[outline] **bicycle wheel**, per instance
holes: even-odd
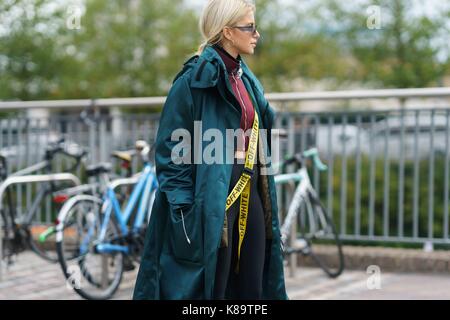
[[[28,242],[31,249],[42,258],[54,263],[58,262],[58,256],[56,250],[56,230],[57,216],[63,204],[72,196],[84,194],[93,195],[93,190],[91,185],[87,185],[72,187],[65,184],[53,184],[52,186],[48,185],[41,189],[33,202],[28,214],[26,221],[22,226],[28,234]]]
[[[86,299],[98,300],[111,298],[119,286],[122,278],[124,258],[123,254],[118,252],[108,253],[99,253],[96,249],[102,226],[105,217],[101,212],[102,200],[91,196],[78,196],[76,201],[69,201],[61,210],[61,220],[57,227],[57,239],[56,246],[60,265],[67,280],[66,285],[72,288],[81,296]],[[106,230],[106,235],[103,243],[112,243],[117,244],[120,235],[114,219],[109,219]]]
[[[302,203],[298,217],[299,229],[297,240],[301,248],[299,251],[305,255],[309,255],[325,272],[329,277],[334,278],[338,277],[342,272],[344,268],[344,257],[342,249],[342,245],[337,233],[334,225],[326,210],[317,198],[310,193],[308,195]]]
[[[29,210],[29,216],[27,217],[27,221],[22,224],[21,227],[28,235],[28,242],[32,251],[42,258],[50,262],[54,263],[58,262],[58,257],[56,251],[56,217],[61,205],[55,202],[53,198],[53,194],[49,188],[44,187],[38,194],[32,204]]]
[[[54,263],[58,262],[56,250],[56,226],[53,224],[47,223],[49,224],[42,224],[34,226],[31,226],[27,229],[29,245],[32,251],[42,258],[50,262]]]
[[[145,239],[148,225],[150,220],[151,214],[152,209],[156,194],[156,189],[151,191],[149,198],[148,203],[145,214],[142,221],[138,227],[139,228],[132,228],[130,233],[129,242],[129,253],[128,257],[139,264],[141,263],[141,258],[145,244]],[[134,225],[134,221],[135,217],[130,220],[130,226]]]
[[[3,259],[6,264],[11,264],[13,256],[18,254],[28,249],[27,234],[15,223],[14,218],[14,212],[11,212],[12,204],[12,197],[9,189],[6,192],[6,200],[0,211],[0,225],[2,238],[0,239],[2,246],[1,245],[2,250],[1,254]],[[1,264],[3,261],[0,261]]]
[[[13,253],[14,253],[12,245],[13,243],[12,241],[13,237],[11,237],[12,227],[6,211],[4,208],[0,211],[0,219],[1,237],[0,241],[2,242],[1,245],[1,250],[2,248],[1,255],[2,259],[8,264],[10,258]],[[4,261],[0,261],[1,264]]]

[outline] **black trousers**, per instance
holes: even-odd
[[[215,279],[214,294],[215,299],[225,299],[228,285],[231,285],[237,292],[238,296],[233,298],[242,299],[262,299],[262,283],[265,255],[265,225],[264,214],[261,199],[257,188],[259,176],[259,169],[255,163],[254,168],[255,172],[251,180],[251,188],[246,230],[240,253],[239,266],[238,272],[236,274],[236,268],[238,261],[238,249],[239,235],[238,231],[240,199],[236,200],[226,213],[228,221],[228,246],[219,249]],[[232,176],[229,188],[230,193],[241,175],[245,164],[233,164]]]

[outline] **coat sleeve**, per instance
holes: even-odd
[[[258,103],[260,107],[262,120],[265,125],[265,127],[268,131],[268,142],[269,152],[271,152],[271,139],[270,139],[274,121],[276,114],[274,109],[270,105],[268,101],[264,95],[264,89],[262,85],[259,80],[255,76],[254,81],[256,90],[258,98]]]
[[[155,156],[156,172],[160,190],[166,193],[168,201],[175,209],[192,204],[194,199],[193,195],[192,164],[188,163],[174,163],[172,157],[172,151],[175,146],[180,143],[180,140],[173,141],[172,134],[176,129],[185,129],[193,138],[193,101],[189,87],[185,78],[181,77],[176,80],[169,92],[161,114],[158,131],[155,144]]]

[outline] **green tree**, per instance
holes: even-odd
[[[167,90],[175,73],[181,66],[184,59],[194,51],[197,43],[195,17],[191,11],[185,9],[181,0],[167,2],[160,0],[108,1],[92,0],[87,2],[86,13],[82,18],[82,29],[76,32],[71,39],[77,55],[80,69],[72,94],[76,96],[95,97],[164,95]],[[70,29],[65,33],[73,33]]]
[[[301,79],[313,81],[325,79],[334,79],[336,83],[341,83],[350,77],[347,72],[351,71],[352,60],[341,47],[338,41],[323,32],[317,32],[309,27],[310,22],[314,21],[314,17],[321,18],[317,13],[321,7],[311,7],[299,6],[298,3],[286,4],[278,0],[262,0],[257,3],[256,17],[261,37],[255,56],[248,59],[254,71],[264,83],[266,91],[290,91],[298,89],[292,80]]]
[[[412,2],[408,0],[379,0],[373,1],[365,0],[354,3],[350,6],[335,0],[328,0],[326,3],[327,11],[333,21],[340,21],[340,26],[332,37],[339,38],[340,42],[359,63],[360,72],[354,73],[360,76],[358,80],[372,82],[377,86],[401,88],[435,86],[439,84],[446,71],[446,59],[441,57],[444,53],[448,57],[450,50],[448,39],[449,25],[448,13],[450,8],[444,4],[439,5],[443,9],[430,17],[419,11],[420,7],[414,7]],[[370,29],[367,25],[368,15],[367,8],[376,4],[380,9],[380,28]]]
[[[63,20],[62,11],[58,8],[52,8],[50,0],[5,0],[0,2],[0,98],[7,99],[40,99],[47,98],[58,92],[60,84],[65,73],[68,62],[58,49],[58,45],[55,39],[60,31]]]
[[[200,40],[197,23],[200,12],[194,10],[183,0],[166,1],[162,0],[80,0],[81,10],[80,29],[68,28],[69,8],[74,4],[53,0],[1,0],[0,5],[0,99],[59,99],[166,95],[173,78],[186,58],[195,52]],[[275,0],[258,0],[256,18],[261,38],[255,55],[245,59],[262,82],[267,92],[298,90],[297,80],[326,83],[329,90],[347,86],[347,81],[364,83],[374,87],[420,87],[441,85],[443,77],[450,74],[449,44],[448,37],[450,14],[450,5],[441,2],[442,9],[432,17],[415,13],[409,0],[359,0],[350,4],[334,0],[320,0],[298,3]],[[381,7],[381,29],[368,30],[366,9],[373,4]]]
[[[173,78],[185,59],[194,52],[200,40],[197,28],[197,19],[193,11],[186,8],[182,0],[165,1],[161,0],[117,0],[113,1],[87,0],[81,4],[80,28],[68,28],[68,21],[74,12],[68,11],[73,4],[61,4],[52,0],[5,0],[0,3],[0,99],[18,99],[22,100],[143,96],[162,95],[166,94]]]

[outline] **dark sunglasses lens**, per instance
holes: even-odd
[[[253,35],[256,34],[257,30],[257,26],[255,25],[256,26],[252,26],[234,27],[237,28],[243,31],[252,33]]]
[[[256,26],[250,26],[246,27],[245,31],[250,32],[250,33],[255,34],[256,32]]]

